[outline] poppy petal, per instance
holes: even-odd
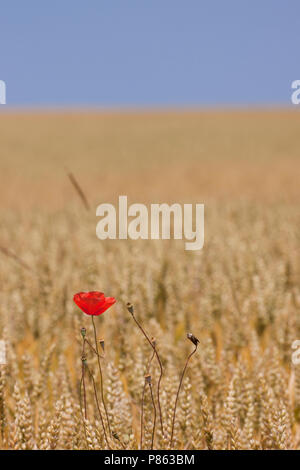
[[[112,305],[116,302],[116,299],[112,297],[105,298],[104,293],[96,291],[89,292],[80,292],[74,295],[73,299],[77,306],[85,313],[89,315],[99,315],[109,308]]]

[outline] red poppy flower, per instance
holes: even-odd
[[[89,315],[93,315],[97,316],[103,313],[116,302],[116,299],[112,297],[105,297],[102,292],[81,292],[74,295],[73,300],[81,310],[85,313]]]

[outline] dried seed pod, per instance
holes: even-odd
[[[196,346],[197,346],[199,342],[198,338],[197,338],[191,333],[187,333],[187,338]]]
[[[134,313],[134,309],[132,304],[129,302],[128,302],[126,306],[127,306],[128,311],[132,314]]]

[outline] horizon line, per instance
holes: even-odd
[[[99,113],[128,114],[143,113],[194,112],[208,112],[212,111],[223,112],[246,111],[244,112],[259,111],[295,111],[300,110],[300,106],[293,105],[292,103],[286,104],[279,103],[265,104],[245,104],[235,104],[187,105],[130,105],[126,106],[120,105],[112,105],[108,106],[96,105],[16,105],[5,104],[0,106],[0,114],[4,114],[43,113],[92,113]]]

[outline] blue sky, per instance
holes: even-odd
[[[47,1],[33,0],[2,0],[0,4],[0,79],[6,81],[7,93],[7,104],[15,106],[84,106],[117,107],[164,106],[290,105],[291,82],[300,78],[300,0],[58,0]]]

